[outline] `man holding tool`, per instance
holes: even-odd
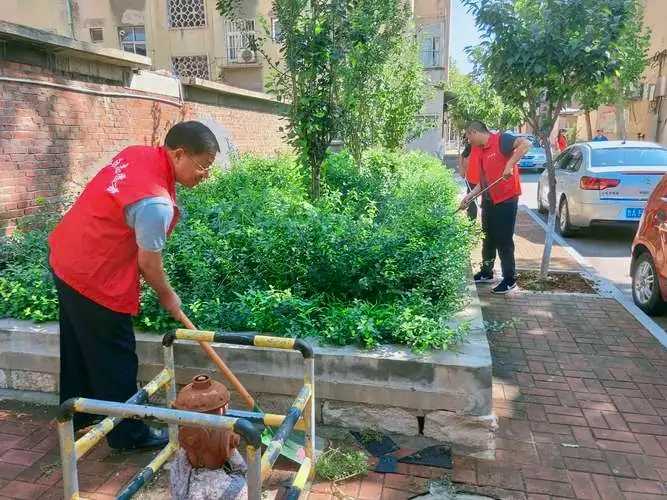
[[[136,354],[132,318],[139,311],[140,275],[153,288],[163,308],[179,321],[183,316],[180,298],[172,288],[164,272],[161,251],[179,216],[175,194],[176,182],[190,189],[206,179],[220,146],[211,130],[199,122],[191,121],[176,124],[167,133],[163,147],[131,146],[122,151],[90,181],[49,237],[50,261],[58,293],[60,332],[60,401],[79,396],[111,401],[124,402],[137,391],[138,358]],[[137,420],[123,420],[107,436],[111,448],[126,449],[161,447],[169,441],[166,431],[154,429]],[[74,423],[76,429],[91,424],[92,415],[76,414]]]
[[[495,294],[505,294],[516,290],[516,278],[513,237],[518,205],[518,198],[521,193],[520,178],[517,164],[519,160],[532,146],[527,138],[517,137],[508,133],[491,133],[483,122],[473,121],[467,126],[466,135],[472,147],[471,157],[475,159],[468,164],[468,179],[478,185],[462,199],[460,208],[464,209],[479,196],[482,195],[482,225],[483,229],[482,264],[480,272],[474,275],[475,283],[493,282],[493,272],[496,252],[500,258],[503,276],[502,281],[491,290]]]

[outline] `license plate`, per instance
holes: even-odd
[[[644,209],[645,208],[626,208],[626,218],[631,219],[640,219],[643,213]]]

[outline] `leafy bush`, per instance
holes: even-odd
[[[324,165],[325,181],[321,198],[316,203],[309,202],[307,173],[290,157],[265,159],[248,156],[240,159],[229,172],[221,172],[194,190],[183,190],[178,194],[184,218],[169,240],[164,255],[165,268],[191,319],[201,328],[262,331],[285,336],[316,336],[330,344],[372,347],[380,343],[403,343],[417,350],[445,348],[465,333],[449,327],[447,321],[465,303],[465,281],[471,247],[477,238],[477,229],[463,216],[453,216],[457,188],[449,173],[433,158],[421,153],[392,153],[376,150],[368,152],[359,167],[346,152],[329,156]],[[0,245],[0,315],[41,320],[55,319],[57,313],[54,292],[45,266],[47,226],[28,232],[19,232]],[[136,322],[141,329],[161,331],[174,326],[148,287],[142,295],[142,311]]]

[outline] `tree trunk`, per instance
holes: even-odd
[[[622,96],[617,101],[615,108],[616,112],[617,129],[618,135],[620,140],[626,140],[627,136],[625,118],[625,102]]]
[[[311,188],[310,193],[312,201],[319,199],[320,195],[320,186],[321,168],[321,164],[315,161],[311,165]]]
[[[587,130],[588,141],[591,141],[593,137],[592,126],[590,112],[590,110],[585,110],[585,114]]]
[[[548,275],[555,228],[556,216],[556,190],[555,167],[552,153],[550,145],[550,135],[540,131],[540,138],[543,144],[545,150],[547,162],[548,180],[549,192],[548,196],[549,206],[549,212],[545,240],[545,244],[540,269],[540,278],[545,279]]]

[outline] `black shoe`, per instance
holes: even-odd
[[[512,292],[518,290],[516,282],[508,283],[503,279],[500,283],[491,290],[492,293],[497,294],[507,294]]]
[[[489,273],[482,271],[480,271],[473,276],[475,284],[476,283],[488,283],[493,281],[493,273]]]
[[[113,449],[120,450],[151,449],[162,448],[168,444],[169,441],[168,428],[158,428],[148,427],[148,431],[144,438],[141,439],[128,446],[122,447],[113,447]]]

